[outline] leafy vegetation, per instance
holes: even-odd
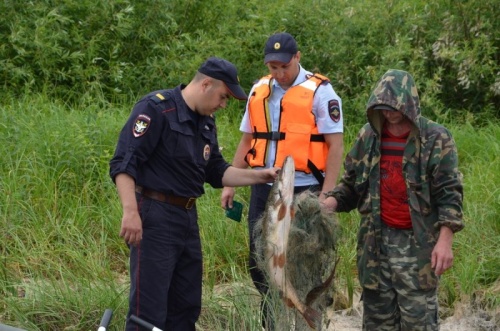
[[[267,72],[261,60],[264,41],[272,32],[287,31],[296,36],[302,53],[302,65],[327,75],[342,98],[346,120],[345,143],[347,149],[365,118],[364,106],[374,83],[389,67],[411,71],[420,87],[423,114],[449,126],[459,147],[460,167],[464,175],[466,229],[455,237],[455,266],[443,276],[439,295],[443,316],[451,315],[457,302],[472,301],[482,307],[499,307],[500,227],[497,217],[500,213],[500,126],[498,119],[500,104],[499,47],[500,15],[493,0],[467,1],[345,1],[308,0],[300,2],[281,0],[272,2],[132,0],[59,0],[19,1],[7,0],[0,2],[0,133],[0,322],[30,330],[95,330],[104,310],[111,307],[115,312],[110,330],[122,330],[128,303],[127,248],[118,235],[122,210],[107,168],[118,134],[135,100],[146,92],[187,82],[204,59],[212,54],[232,60],[238,67],[242,84],[248,92],[253,80]],[[204,304],[199,326],[203,330],[257,330],[258,295],[252,290],[246,268],[248,234],[245,222],[238,223],[225,218],[219,202],[220,191],[208,187],[198,206],[204,255]],[[344,307],[350,306],[357,291],[354,245],[359,216],[355,212],[339,215],[342,231],[339,249],[340,262],[337,273],[336,290],[345,297]],[[226,159],[231,160],[239,140],[238,127],[244,105],[232,100],[227,108],[218,114],[219,141]],[[237,190],[237,199],[247,206],[248,187]]]
[[[230,59],[238,66],[243,86],[249,90],[252,82],[266,72],[262,60],[263,45],[270,33],[287,30],[296,37],[303,55],[302,62],[305,67],[316,70],[330,77],[338,93],[346,100],[346,115],[350,122],[357,122],[372,84],[389,68],[406,69],[414,74],[425,97],[423,101],[434,118],[484,123],[491,117],[498,117],[500,106],[500,69],[499,46],[500,16],[495,0],[449,2],[445,0],[427,2],[380,0],[374,2],[309,0],[300,2],[285,0],[271,2],[214,0],[209,2],[200,0],[105,0],[45,0],[25,2],[6,0],[0,3],[0,76],[5,92],[18,96],[26,93],[41,92],[70,104],[92,104],[96,102],[119,102],[159,88],[185,82],[207,56],[216,55]]]

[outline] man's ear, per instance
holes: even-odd
[[[201,82],[202,91],[205,92],[208,90],[213,83],[212,79],[208,77],[205,77]]]
[[[298,62],[300,62],[301,55],[300,51],[297,51],[296,56]]]

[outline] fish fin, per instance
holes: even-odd
[[[295,306],[293,302],[293,301],[288,298],[282,298],[284,299],[284,303],[290,308],[294,308]]]
[[[337,258],[333,269],[329,277],[323,283],[309,291],[309,292],[306,297],[305,302],[306,305],[309,306],[318,298],[321,293],[329,287],[334,278],[336,268],[340,258]]]
[[[306,309],[302,315],[307,323],[312,329],[316,330],[316,325],[321,319],[321,314],[317,311],[315,310],[310,307],[306,307]]]
[[[283,269],[285,265],[286,261],[286,257],[284,253],[282,253],[278,255],[274,254],[273,257],[273,267],[276,268]]]
[[[281,221],[286,217],[287,213],[288,210],[286,205],[284,204],[286,203],[281,203],[281,206],[280,204],[277,218],[278,223],[280,221]]]

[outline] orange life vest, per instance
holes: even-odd
[[[323,135],[318,133],[318,129],[315,120],[315,116],[312,111],[314,94],[321,84],[330,81],[324,76],[317,74],[311,76],[305,81],[288,89],[280,102],[281,112],[279,122],[279,131],[271,132],[270,114],[268,107],[268,99],[271,93],[272,83],[271,75],[261,78],[254,89],[248,103],[249,114],[253,137],[253,145],[245,157],[246,162],[252,167],[260,167],[265,166],[268,150],[268,146],[271,140],[276,141],[276,153],[274,166],[281,167],[287,155],[293,155],[296,170],[308,173],[320,171],[325,171],[328,149]]]

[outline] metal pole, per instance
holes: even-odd
[[[113,313],[112,309],[109,309],[109,308],[105,310],[100,323],[99,326],[98,331],[106,331],[109,324],[111,320]]]
[[[137,324],[142,327],[152,331],[163,331],[152,324],[148,322],[147,322],[140,318],[132,314],[129,319],[133,322]]]

